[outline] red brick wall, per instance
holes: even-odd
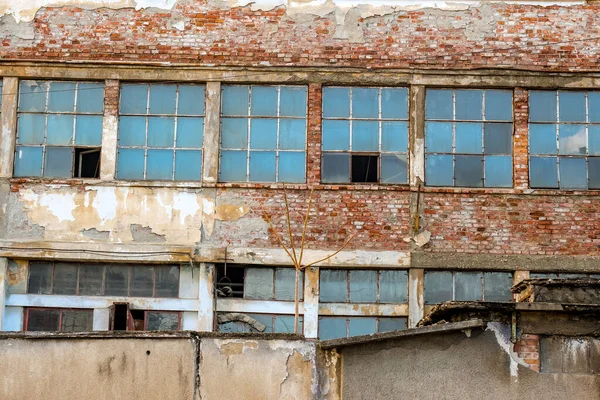
[[[528,364],[531,369],[535,371],[539,372],[540,365],[539,360],[539,336],[531,334],[523,334],[518,341],[514,344],[513,351]]]

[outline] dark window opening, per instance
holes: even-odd
[[[371,182],[375,183],[378,182],[378,156],[374,155],[351,155],[351,178],[352,182]]]
[[[181,313],[172,311],[159,311],[137,310],[131,310],[128,303],[115,303],[112,310],[111,317],[112,318],[111,329],[117,331],[123,331],[168,330],[179,330],[181,325]]]
[[[101,152],[99,148],[75,148],[75,160],[74,177],[79,178],[99,178],[100,164],[100,158]]]
[[[117,331],[127,331],[127,323],[129,312],[129,308],[128,304],[114,304],[114,308],[112,318],[112,330]]]
[[[244,282],[245,268],[237,266],[230,266],[223,264],[217,266],[217,283],[216,288],[218,297],[228,297],[243,298],[244,288]]]

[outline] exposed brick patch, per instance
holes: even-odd
[[[539,350],[540,346],[539,341],[539,336],[531,334],[523,334],[520,338],[514,345],[513,350],[529,367],[531,369],[539,373],[540,364],[539,357]]]

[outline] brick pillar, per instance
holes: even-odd
[[[307,172],[307,184],[312,185],[320,184],[321,179],[321,128],[322,106],[322,84],[309,84],[308,93],[308,116],[307,139],[307,160],[306,164]]]
[[[118,121],[119,89],[119,80],[105,80],[104,111],[102,133],[102,141],[101,164],[100,178],[103,180],[114,180],[116,176],[117,160]]]
[[[515,88],[514,93],[514,134],[513,147],[514,187],[518,189],[527,189],[529,185],[528,148],[528,120],[529,116],[528,99],[528,91],[522,88]]]

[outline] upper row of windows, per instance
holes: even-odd
[[[513,187],[513,127],[512,92],[508,90],[428,89],[426,95],[425,120],[425,179],[428,186],[494,187]],[[307,88],[302,86],[231,85],[222,88],[219,182],[306,182]],[[120,91],[116,178],[127,180],[160,180],[201,181],[203,149],[205,85],[191,84],[123,84]],[[405,184],[408,180],[408,92],[407,88],[324,87],[322,101],[322,182],[329,183],[370,182]],[[20,81],[14,177],[98,177],[103,125],[104,85],[100,83],[45,81]],[[531,91],[529,121],[530,186],[536,188],[586,189],[600,187],[600,92],[570,91]]]

